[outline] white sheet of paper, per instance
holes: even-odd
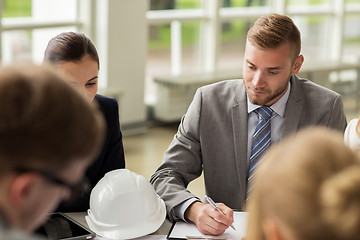
[[[133,239],[131,240],[166,240],[166,236],[164,235],[147,235],[145,236]],[[112,240],[110,239],[98,236],[94,238],[96,239],[94,240]]]
[[[234,221],[233,225],[236,229],[236,231],[230,227],[221,235],[216,237],[226,238],[228,240],[239,240],[243,237],[245,236],[247,227],[247,221],[248,213],[244,212],[234,212]],[[200,233],[195,224],[191,223],[179,222],[177,222],[173,228],[169,236],[171,238],[181,238],[186,239],[186,236],[199,236],[212,238],[209,236]]]

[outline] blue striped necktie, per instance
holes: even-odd
[[[257,114],[259,119],[254,133],[252,139],[252,145],[249,163],[248,181],[247,200],[250,196],[250,192],[253,187],[252,181],[255,174],[256,168],[261,161],[262,160],[264,151],[270,146],[271,142],[271,118],[273,111],[270,107],[263,106],[253,111]]]

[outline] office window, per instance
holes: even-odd
[[[155,75],[171,75],[171,36],[170,34],[171,28],[170,24],[162,24],[164,25],[150,26],[149,31],[148,51],[147,58],[146,70],[145,89],[145,102],[153,102],[154,98],[155,86],[152,81]]]
[[[77,6],[78,2],[73,0],[6,0],[2,2],[2,17],[0,21],[2,27],[0,30],[1,37],[0,41],[1,45],[0,57],[2,65],[19,60],[32,60],[38,63],[42,61],[43,55],[47,42],[55,35],[64,31],[76,31],[78,28],[77,17]]]
[[[343,58],[352,61],[360,61],[360,27],[359,29],[360,15],[358,14],[350,14],[352,15],[347,15],[345,18],[344,32],[343,53]]]
[[[33,14],[33,18],[38,20],[55,21],[76,21],[77,19],[77,1],[71,0],[32,0],[33,4],[32,10]]]
[[[298,27],[301,33],[302,41],[302,54],[305,56],[306,60],[314,61],[325,60],[328,56],[327,48],[328,46],[326,45],[329,28],[328,20],[329,22],[328,16],[300,16],[302,17],[296,16],[298,17],[293,17],[294,22]]]
[[[189,90],[186,94],[191,97],[184,99],[182,109],[186,109],[186,104],[191,101],[192,87],[196,89],[200,85],[215,81],[219,81],[225,77],[241,77],[241,71],[247,31],[253,24],[256,19],[262,15],[273,13],[285,14],[291,17],[300,30],[302,38],[302,53],[305,57],[305,62],[319,68],[313,70],[321,75],[324,80],[330,72],[332,76],[329,81],[338,84],[338,80],[351,79],[342,75],[348,69],[353,72],[357,65],[347,65],[339,60],[359,62],[360,55],[360,31],[358,27],[360,20],[360,0],[225,0],[203,1],[182,0],[193,4],[192,7],[180,7],[175,4],[180,1],[175,1],[171,11],[154,11],[150,9],[148,19],[150,28],[157,25],[167,23],[174,26],[173,21],[183,24],[187,22],[200,21],[199,34],[199,47],[200,51],[198,65],[189,62],[190,69],[185,67],[187,59],[182,48],[181,65],[180,71],[173,71],[167,67],[167,75],[163,75],[160,71],[154,72],[152,76],[148,78],[150,84],[155,84],[150,79],[160,77],[158,83],[163,89],[168,88],[171,93],[164,101],[171,102],[176,98],[171,99],[174,90],[171,86],[177,85],[182,86],[182,79]],[[180,54],[171,48],[177,44],[169,43],[167,60],[171,62],[166,65],[173,69],[174,54]],[[165,105],[158,106],[160,117],[173,113],[174,109]],[[335,63],[334,70],[321,68],[323,62]],[[174,31],[170,30],[170,41],[178,41],[172,35]],[[199,65],[198,72],[194,69]],[[185,89],[179,88],[179,92]],[[191,52],[196,54],[196,50]],[[336,71],[337,67],[341,69]]]
[[[313,5],[311,6],[318,5],[326,5],[324,4],[328,5],[329,4],[329,0],[288,0],[287,2],[288,6],[293,6],[291,5],[300,6],[306,6]]]
[[[225,7],[242,7],[259,6],[268,6],[270,0],[222,0],[222,6]]]
[[[31,0],[3,0],[3,8],[2,17],[8,18],[11,17],[27,17],[31,16]]]
[[[200,8],[202,4],[202,0],[150,0],[150,10],[157,10],[176,9],[193,9]]]
[[[199,36],[201,24],[198,22],[187,22],[182,24],[181,37],[182,49],[181,53],[182,71],[190,73],[197,72],[201,69],[200,61],[199,56]]]
[[[19,30],[20,31],[16,31],[6,32],[1,35],[2,49],[2,63],[6,64],[14,61],[21,60],[31,59],[32,55],[31,43],[32,35],[31,31]]]
[[[180,74],[181,72],[192,73],[199,72],[201,68],[200,63],[199,35],[201,26],[200,22],[184,22],[177,27],[171,26],[174,28],[179,28],[178,33],[173,34],[173,38],[178,38],[179,43],[172,42],[171,28],[170,24],[159,25],[150,27],[149,30],[148,53],[146,71],[146,77],[145,86],[146,91],[145,98],[147,102],[152,102],[154,97],[152,93],[155,91],[155,87],[152,81],[154,77],[162,75]],[[171,44],[179,44],[178,47],[171,46]]]
[[[31,58],[31,32],[29,31],[20,30],[16,31],[6,32],[1,35],[1,40],[2,44],[1,46],[2,58],[2,62],[9,62],[10,60],[27,59]],[[31,15],[31,0],[4,0],[2,8],[2,17],[10,19],[30,17]]]
[[[243,20],[234,20],[232,21],[226,21],[221,24],[221,43],[220,47],[219,52],[218,66],[219,70],[229,70],[242,69],[243,59],[245,47],[246,39],[246,35],[249,28],[254,23],[250,19],[249,21]]]

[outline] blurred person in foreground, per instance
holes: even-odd
[[[83,177],[85,170],[98,153],[103,143],[104,133],[104,120],[97,106],[91,103],[76,89],[68,81],[66,77],[50,67],[40,66],[30,63],[18,63],[0,69],[0,239],[30,239],[31,237],[22,234],[30,233],[46,221],[49,213],[53,211],[61,200],[72,198],[85,188]]]
[[[175,137],[164,155],[163,162],[150,179],[158,194],[166,202],[168,215],[171,220],[179,219],[194,222],[200,231],[205,234],[220,235],[233,223],[233,209],[243,210],[246,200],[250,198],[253,186],[252,180],[268,147],[290,134],[308,126],[324,126],[343,132],[346,126],[346,118],[344,113],[342,99],[340,95],[309,80],[300,78],[296,75],[300,70],[304,60],[301,50],[301,39],[299,30],[291,19],[285,15],[271,14],[259,18],[248,32],[245,49],[243,69],[243,79],[228,80],[202,87],[198,89],[191,104],[182,119]],[[220,214],[208,204],[201,202],[199,197],[192,194],[187,188],[189,183],[200,176],[204,172],[205,192],[217,203],[225,215]]]
[[[360,233],[360,161],[358,155],[344,144],[342,134],[325,128],[310,128],[290,137],[276,146],[272,147],[258,170],[255,180],[256,187],[246,209],[249,213],[248,231],[245,240],[273,240],[290,239],[298,240],[302,239],[311,240],[325,239],[338,240],[352,240],[359,239]]]
[[[94,45],[88,37],[81,33],[69,32],[64,32],[56,36],[49,41],[44,54],[44,62],[52,65],[65,74],[69,76],[69,80],[87,96],[88,101],[93,101],[97,102],[106,121],[106,127],[107,129],[105,141],[102,149],[96,159],[86,171],[86,175],[90,183],[92,189],[107,172],[117,169],[125,168],[125,161],[122,138],[119,121],[119,112],[117,100],[115,98],[111,98],[97,94],[98,87],[99,59],[97,51]],[[87,193],[74,202],[65,202],[60,205],[57,211],[66,212],[72,212],[87,211],[89,208],[89,203],[90,193]],[[83,122],[88,121],[84,117]]]

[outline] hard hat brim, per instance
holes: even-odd
[[[104,224],[100,224],[93,219],[92,220],[90,208],[88,211],[88,214],[85,219],[90,229],[100,236],[116,240],[127,239],[131,239],[141,237],[152,233],[156,231],[160,228],[164,221],[166,217],[166,207],[164,201],[157,195],[158,201],[159,210],[155,216],[152,216],[152,219],[147,219],[147,221],[142,223],[140,220],[138,225],[131,228],[127,227],[126,229],[122,229],[121,226],[108,225]]]

